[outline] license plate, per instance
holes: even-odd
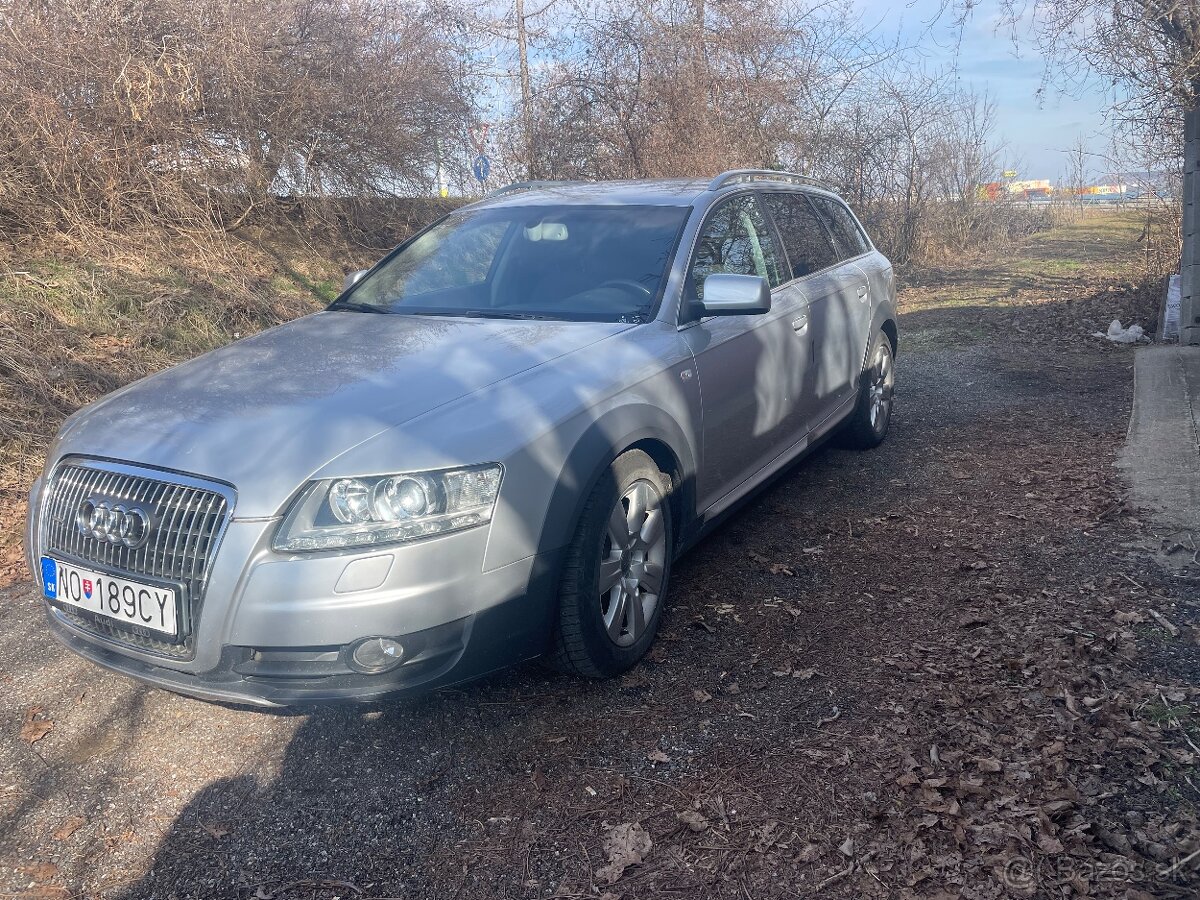
[[[44,556],[41,560],[43,591],[47,598],[63,606],[91,612],[121,623],[138,626],[171,635],[177,635],[178,591],[174,588],[145,584],[93,571]]]

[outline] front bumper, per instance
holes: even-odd
[[[367,702],[396,693],[421,693],[476,678],[542,652],[542,638],[525,632],[523,603],[517,599],[466,619],[402,636],[406,660],[397,668],[377,676],[353,672],[343,661],[349,647],[267,649],[231,646],[223,647],[218,666],[196,674],[138,660],[75,629],[47,606],[52,633],[66,648],[102,667],[153,686],[209,701],[271,707],[343,701]]]
[[[486,526],[409,544],[350,553],[279,554],[270,547],[277,520],[231,520],[215,553],[202,601],[192,623],[189,654],[170,654],[123,642],[89,628],[88,623],[45,603],[50,630],[69,649],[99,665],[156,686],[209,700],[270,706],[342,700],[371,700],[392,692],[417,692],[467,680],[543,653],[552,622],[554,587],[560,552],[537,554],[491,569],[484,568],[490,528]],[[365,637],[388,637],[404,646],[401,665],[382,674],[363,675],[347,663],[353,644]],[[28,538],[33,574],[39,583],[37,528],[32,521]]]

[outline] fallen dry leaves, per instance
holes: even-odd
[[[76,815],[69,817],[60,824],[52,833],[52,837],[56,840],[63,841],[69,838],[80,828],[87,823],[87,819],[82,816]]]
[[[651,837],[641,824],[636,822],[616,825],[609,830],[603,841],[603,849],[609,862],[595,871],[597,880],[610,885],[616,883],[622,876],[627,868],[642,863],[651,852],[653,845]]]
[[[46,861],[34,861],[17,867],[17,871],[30,880],[18,893],[12,896],[17,900],[69,900],[73,894],[63,885],[52,883],[61,875],[57,865]]]
[[[43,707],[36,705],[29,707],[26,711],[22,725],[19,733],[20,739],[31,745],[40,740],[53,729],[53,723],[45,714]]]
[[[47,881],[58,876],[59,870],[55,864],[44,861],[34,861],[17,867],[19,871],[34,881]]]
[[[676,813],[677,820],[691,831],[699,833],[706,831],[709,826],[709,821],[702,813],[695,809],[687,809]]]
[[[74,896],[72,892],[63,886],[51,884],[36,884],[22,890],[16,894],[6,895],[6,900],[42,900],[73,900]]]
[[[229,835],[231,831],[230,824],[223,822],[202,823],[201,826],[206,833],[211,837],[218,840]]]
[[[811,517],[756,515],[738,535],[764,546],[749,557],[762,583],[721,580],[729,561],[713,548],[711,565],[698,560],[674,597],[684,636],[666,632],[663,655],[610,699],[638,745],[672,750],[669,769],[651,751],[629,760],[609,748],[608,778],[588,768],[599,795],[572,815],[641,823],[655,849],[611,889],[629,897],[723,895],[723,886],[746,884],[728,895],[993,899],[1012,896],[1196,897],[1200,829],[1192,798],[1199,795],[1200,691],[1159,670],[1149,654],[1166,641],[1175,654],[1185,643],[1149,611],[1163,597],[1180,597],[1166,576],[1138,570],[1116,548],[1127,546],[1139,525],[1115,504],[1120,485],[1109,464],[1121,427],[1104,436],[1041,413],[958,428],[890,469],[907,489],[889,509],[837,519],[828,502]],[[571,855],[573,844],[556,838],[572,822],[528,806],[519,846]],[[553,871],[564,894],[589,892],[596,838],[576,865]],[[783,581],[769,567],[787,544],[822,547],[793,580]],[[693,703],[677,703],[679,684],[738,685],[737,692],[690,687]],[[777,509],[808,495],[798,487],[781,489]],[[569,784],[573,761],[560,756],[553,764]],[[972,479],[945,479],[936,476],[949,465]],[[578,747],[601,739],[578,735]]]

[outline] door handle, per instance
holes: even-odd
[[[869,289],[867,285],[859,285],[856,290],[856,294],[858,299],[865,299],[868,293]]]
[[[804,333],[808,327],[808,317],[806,314],[799,316],[792,321],[792,329],[798,333]]]

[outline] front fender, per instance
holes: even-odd
[[[682,426],[661,407],[641,401],[612,407],[600,413],[583,413],[506,459],[504,502],[498,507],[488,548],[487,567],[504,564],[532,543],[533,552],[544,553],[564,548],[572,538],[586,500],[614,458],[631,446],[656,444],[660,454],[669,453],[673,461],[675,481],[680,492],[673,505],[682,527],[694,518],[694,500],[691,492],[696,466],[695,454]],[[548,455],[559,455],[559,463],[548,466]],[[532,521],[540,524],[530,533],[524,533]],[[548,497],[539,490],[538,486],[548,488]]]

